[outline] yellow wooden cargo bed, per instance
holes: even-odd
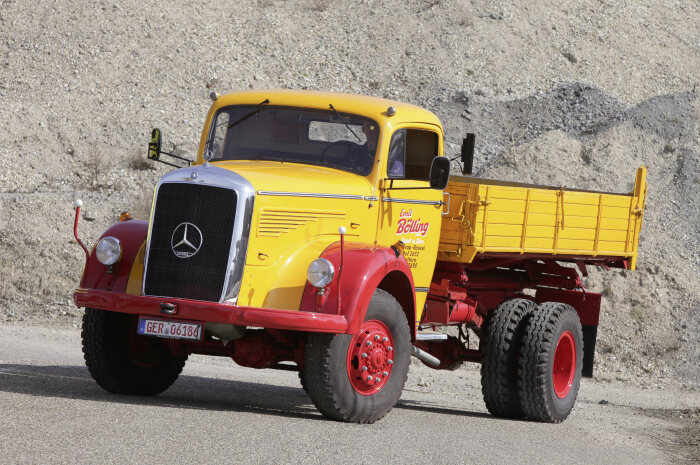
[[[618,194],[513,183],[467,177],[453,176],[446,189],[446,213],[443,217],[438,260],[470,263],[480,254],[487,255],[496,253],[543,254],[590,257],[619,257],[629,259],[630,270],[635,268],[646,197],[646,165],[637,170],[634,192],[627,194]]]

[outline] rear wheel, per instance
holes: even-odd
[[[177,378],[181,372],[187,359],[187,355],[174,355],[162,339],[136,335],[136,328],[138,320],[137,316],[87,308],[83,317],[82,340],[83,351],[87,367],[95,380],[103,389],[116,394],[141,395],[155,395],[167,389]]]
[[[518,357],[523,332],[527,318],[531,315],[536,305],[532,301],[525,299],[513,299],[504,302],[488,314],[480,342],[480,351],[483,355],[482,359],[481,374],[482,394],[488,411],[495,416],[510,418],[523,418],[518,391]]]
[[[575,309],[569,305],[555,302],[549,302],[539,305],[535,313],[527,323],[519,363],[520,401],[526,417],[538,421],[558,423],[564,420],[570,413],[576,400],[581,378],[583,354],[583,341],[581,325]]]
[[[368,308],[365,320],[356,334],[310,334],[306,342],[304,371],[300,378],[315,405],[324,416],[341,421],[360,423],[371,423],[384,417],[398,401],[407,378],[410,363],[411,343],[408,322],[400,305],[389,293],[378,289],[374,294]]]

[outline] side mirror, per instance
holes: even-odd
[[[463,167],[462,174],[466,174],[471,175],[473,171],[473,161],[475,142],[475,133],[468,133],[466,138],[463,141],[461,152],[461,159]]]
[[[161,150],[161,146],[162,142],[161,133],[160,129],[154,128],[151,135],[151,139],[148,146],[148,158],[152,160],[159,161]]]
[[[431,166],[429,178],[430,178],[430,186],[432,189],[443,190],[448,184],[450,172],[450,160],[447,158],[438,156],[433,159]]]
[[[187,163],[185,166],[190,166],[192,162],[188,159],[171,153],[161,151],[162,142],[160,129],[154,128],[152,131],[150,141],[148,145],[148,159],[169,165],[178,168],[184,167],[183,166],[159,159],[161,154],[180,160]]]

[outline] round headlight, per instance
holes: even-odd
[[[120,242],[116,237],[108,236],[100,240],[96,247],[95,251],[98,261],[104,265],[109,266],[113,265],[120,260],[122,253],[122,247]]]
[[[313,261],[310,265],[307,272],[307,278],[310,284],[318,288],[322,288],[328,285],[333,280],[334,274],[334,268],[332,263],[326,259],[320,258]]]

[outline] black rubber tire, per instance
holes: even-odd
[[[518,419],[524,417],[520,404],[518,388],[518,356],[520,349],[521,341],[526,321],[535,309],[535,303],[529,300],[517,298],[503,302],[495,309],[488,313],[480,341],[480,351],[482,355],[481,376],[482,394],[488,411],[495,416]]]
[[[308,394],[308,389],[306,379],[306,373],[304,369],[300,369],[298,373],[298,375],[302,389]]]
[[[138,318],[132,315],[87,308],[83,317],[82,335],[82,344],[85,361],[91,375],[100,386],[111,393],[130,395],[151,396],[163,392],[175,381],[181,372],[187,359],[187,355],[174,355],[160,338],[135,335]]]
[[[580,384],[583,361],[583,339],[580,321],[575,309],[565,303],[547,302],[539,305],[532,317],[528,319],[519,360],[520,401],[526,418],[537,421],[555,423],[563,421],[570,413],[575,403]],[[565,331],[570,331],[574,339],[576,361],[574,378],[568,393],[562,400],[557,396],[554,389],[553,374],[553,365],[556,346]]]
[[[347,369],[347,360],[349,345],[354,336],[346,334],[329,334],[313,333],[308,335],[305,350],[305,361],[304,376],[306,380],[307,391],[318,410],[328,418],[339,421],[358,423],[372,423],[384,417],[394,406],[400,397],[408,375],[411,353],[411,342],[410,331],[406,317],[400,305],[393,296],[382,290],[376,289],[368,307],[365,320],[379,320],[387,326],[394,341],[394,362],[389,379],[379,391],[371,395],[363,395],[357,392],[351,383]]]

